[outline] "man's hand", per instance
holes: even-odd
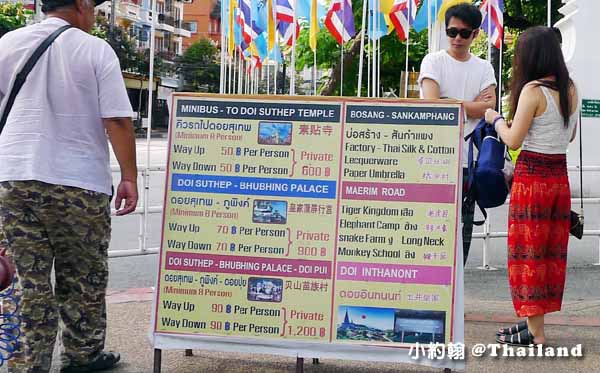
[[[492,100],[494,98],[495,88],[494,86],[490,86],[485,89],[479,93],[479,95],[472,101],[475,102],[488,102]]]
[[[128,214],[134,211],[137,205],[138,198],[138,194],[137,185],[136,181],[125,180],[121,180],[119,184],[115,198],[115,208],[117,209],[116,216],[122,216]],[[121,206],[123,205],[123,200],[125,201],[122,209]]]

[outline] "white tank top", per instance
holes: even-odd
[[[564,119],[555,100],[547,87],[539,86],[544,94],[547,103],[545,112],[541,115],[534,118],[531,126],[525,138],[521,149],[546,154],[565,154],[575,126],[577,122],[579,107],[573,112],[569,118],[569,122],[567,127],[564,126]]]

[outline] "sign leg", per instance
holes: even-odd
[[[319,363],[319,359],[317,358],[313,358],[312,361],[313,365],[318,365]]]
[[[160,373],[161,371],[161,360],[162,350],[160,349],[154,349],[154,360],[153,373]]]
[[[297,357],[296,365],[296,369],[295,372],[298,373],[304,373],[304,358],[300,357]]]

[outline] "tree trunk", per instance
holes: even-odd
[[[329,79],[322,89],[320,94],[324,96],[332,96],[340,86],[340,82],[341,66],[339,59],[338,62],[333,66],[331,75],[330,75]],[[361,38],[359,33],[352,41],[349,48],[344,50],[344,55],[343,60],[345,69],[351,64],[356,56],[360,51]],[[343,76],[347,76],[346,74]]]

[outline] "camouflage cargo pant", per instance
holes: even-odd
[[[110,238],[110,197],[104,194],[72,187],[52,185],[36,181],[15,181],[11,182],[0,182],[0,225],[8,246],[8,256],[16,263],[18,281],[16,290],[20,301],[21,330],[20,345],[13,358],[9,362],[9,372],[49,372],[53,350],[60,321],[63,365],[85,365],[104,348],[106,321],[105,295],[108,277],[107,251]],[[55,284],[53,292],[51,276],[53,264],[55,273]]]

